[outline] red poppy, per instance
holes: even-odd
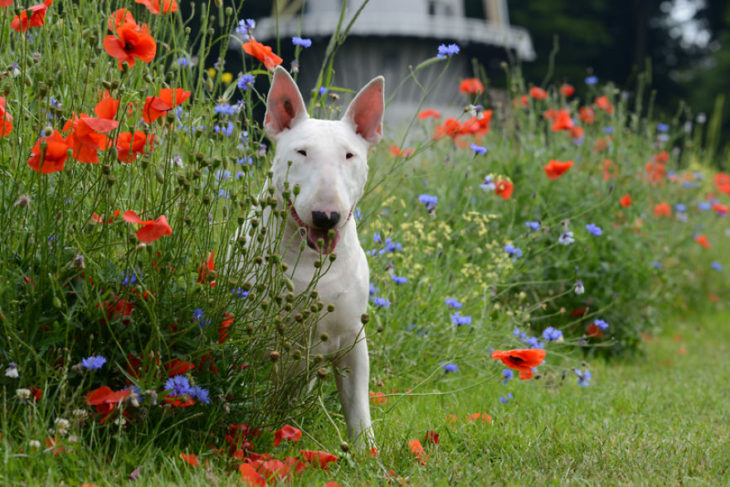
[[[130,317],[134,307],[130,301],[122,298],[117,298],[112,301],[106,300],[103,302],[101,307],[106,311],[106,318],[101,320],[102,324],[108,324],[113,318],[121,319],[122,323],[127,324],[131,321]],[[97,308],[100,307],[97,303]]]
[[[119,125],[117,121],[104,118],[92,118],[82,113],[65,123],[63,129],[65,131],[72,130],[67,139],[73,150],[72,157],[80,162],[97,164],[99,163],[98,150],[106,150],[110,145],[107,137],[103,134],[111,131]]]
[[[154,137],[153,133],[148,136],[143,131],[137,130],[133,134],[130,132],[126,132],[120,133],[117,137],[115,144],[118,160],[124,163],[130,163],[137,159],[138,155],[145,153],[145,146],[149,144],[150,149]]]
[[[102,386],[86,394],[85,399],[86,404],[97,407],[96,408],[97,413],[103,416],[100,422],[103,424],[109,417],[117,405],[121,403],[131,394],[131,390],[127,389],[118,391],[113,391],[107,386]]]
[[[277,65],[281,64],[283,60],[272,51],[272,48],[261,43],[250,37],[247,43],[242,44],[244,51],[248,54],[253,56],[263,63],[268,70],[273,70]]]
[[[179,456],[183,461],[189,464],[194,467],[199,467],[200,463],[199,457],[195,454],[191,454],[181,453]]]
[[[430,430],[426,433],[424,441],[427,443],[431,443],[437,445],[439,444],[439,434],[432,430]]]
[[[693,239],[703,247],[707,249],[711,248],[711,245],[705,235],[698,235]]]
[[[550,160],[548,164],[543,167],[545,173],[548,178],[552,180],[559,178],[563,174],[568,171],[574,164],[573,160],[565,161]]]
[[[337,461],[338,457],[329,453],[321,451],[301,450],[300,454],[304,460],[308,463],[323,469],[327,469],[329,468],[328,464]]]
[[[376,393],[370,390],[369,394],[371,403],[377,405],[385,404],[388,400],[388,399],[384,394],[382,391]]]
[[[575,92],[575,88],[572,85],[565,83],[560,86],[559,91],[559,92],[567,98],[572,96]]]
[[[609,101],[607,96],[600,96],[602,97],[597,97],[594,101],[595,105],[597,106],[606,112],[606,113],[611,114],[613,111],[613,106]]]
[[[146,63],[150,62],[154,59],[156,52],[156,43],[153,37],[147,33],[147,26],[139,26],[129,21],[118,26],[116,30],[116,36],[110,34],[104,38],[103,44],[107,53],[118,60],[118,67],[122,70],[122,65],[125,61],[130,67],[134,66],[137,58]]]
[[[11,133],[13,126],[10,121],[14,118],[6,112],[6,101],[4,97],[0,97],[0,137],[3,137]]]
[[[135,0],[135,3],[142,4],[148,9],[151,13],[156,14],[164,13],[165,14],[177,11],[178,7],[176,0]]]
[[[612,159],[603,159],[603,180],[607,180],[612,177],[617,177],[619,172],[618,167],[614,165]]]
[[[406,158],[412,157],[411,156],[415,153],[414,149],[410,148],[405,148],[401,149],[395,145],[391,145],[389,148],[391,153],[397,157]]]
[[[214,258],[214,250],[211,250],[210,254],[206,262],[198,268],[199,273],[199,277],[196,281],[200,283],[205,283],[206,278],[208,271],[214,271],[215,267]],[[215,281],[213,281],[209,284],[213,287],[215,286]]]
[[[558,111],[555,117],[554,122],[552,126],[552,131],[570,130],[574,127],[574,123],[570,115],[569,110],[563,109]]]
[[[291,441],[296,442],[300,440],[302,436],[302,432],[298,429],[289,425],[285,425],[275,432],[274,447],[278,446],[282,440],[286,439]]]
[[[603,332],[595,323],[591,323],[586,329],[586,333],[590,336],[597,338],[601,337],[603,333]]]
[[[51,452],[56,456],[65,451],[63,444],[58,438],[54,437],[47,437],[44,443],[45,447],[50,449]]]
[[[544,359],[546,354],[545,350],[539,349],[516,349],[518,350],[503,351],[495,350],[491,355],[493,359],[501,360],[508,368],[519,371],[519,375],[520,379],[525,380],[531,379],[533,376],[532,368],[539,366]]]
[[[69,142],[58,131],[54,131],[51,136],[44,136],[39,139],[31,151],[32,155],[27,164],[37,172],[45,174],[62,171],[66,160],[68,156]],[[45,144],[45,152],[41,148],[41,144]]]
[[[557,116],[557,112],[554,108],[550,108],[550,109],[544,111],[543,114],[543,118],[550,121],[554,122]]]
[[[723,216],[727,215],[729,210],[728,206],[723,204],[718,203],[714,203],[712,206],[712,210],[714,210],[718,215],[722,215]]]
[[[579,107],[579,116],[584,123],[589,124],[593,124],[595,117],[595,113],[591,107]]]
[[[491,119],[493,114],[493,110],[486,110],[480,114],[482,115],[472,117],[465,121],[459,128],[459,130],[451,137],[453,138],[460,135],[473,135],[478,138],[489,133]]]
[[[411,451],[422,465],[426,465],[428,457],[425,452],[420,441],[416,439],[414,439],[408,442]]]
[[[632,205],[632,199],[630,195],[628,194],[623,195],[620,200],[620,205],[623,207],[628,207]]]
[[[573,140],[578,140],[582,138],[584,134],[584,130],[582,127],[578,126],[573,126],[570,130],[570,135]]]
[[[134,18],[129,10],[122,8],[113,12],[108,19],[107,25],[110,31],[115,32],[121,25],[128,24],[137,25]]]
[[[507,180],[499,179],[495,179],[495,193],[501,197],[505,200],[510,199],[513,193],[514,188],[513,183]]]
[[[730,175],[724,173],[718,172],[714,177],[714,184],[717,190],[717,191],[730,195]]]
[[[41,4],[34,5],[21,12],[20,16],[15,16],[11,22],[11,28],[19,32],[24,32],[31,27],[39,27],[43,25],[45,21],[45,17],[48,7],[52,5],[53,0],[46,0]]]
[[[241,474],[241,479],[246,485],[254,487],[255,486],[266,486],[266,479],[262,475],[258,473],[256,469],[253,465],[247,463],[239,465],[239,470]]]
[[[645,168],[647,175],[648,181],[651,183],[659,183],[663,181],[665,177],[666,172],[664,164],[652,161],[646,162]]]
[[[8,7],[12,5],[13,1],[14,0],[0,0],[0,7]]]
[[[129,223],[134,223],[144,225],[136,233],[138,240],[145,243],[154,242],[163,236],[172,234],[172,230],[164,214],[155,220],[142,221],[139,217],[133,210],[128,210],[123,215],[124,220]]]
[[[461,125],[457,119],[453,118],[447,118],[442,125],[437,126],[434,132],[433,137],[435,139],[439,139],[448,136],[454,138],[458,135]]]
[[[33,397],[35,402],[39,402],[42,397],[42,389],[35,387],[30,387],[29,389],[32,397]]]
[[[170,88],[160,89],[158,96],[147,97],[143,110],[143,117],[146,123],[151,123],[163,116],[170,110],[186,101],[192,93],[181,88],[172,89]]]
[[[117,114],[119,106],[119,101],[110,96],[109,92],[105,90],[103,93],[102,99],[97,103],[94,109],[95,114],[100,118],[105,119],[114,120]]]
[[[228,328],[233,324],[234,320],[234,315],[233,315],[225,311],[224,315],[224,319],[220,325],[219,334],[219,344],[221,344],[227,339],[228,333]]]
[[[533,98],[539,100],[544,100],[546,99],[548,95],[546,91],[542,88],[533,86],[529,91],[529,95]]]
[[[195,364],[182,360],[174,359],[167,362],[164,366],[166,370],[169,378],[171,377],[184,374],[195,368]]]
[[[462,80],[459,86],[459,91],[464,94],[479,95],[484,93],[484,86],[481,81],[477,78],[469,78]]]
[[[475,414],[466,415],[469,420],[469,421],[474,422],[480,419],[487,422],[488,424],[492,424],[493,420],[491,416],[485,413],[473,413]]]
[[[656,216],[663,216],[670,217],[672,213],[671,206],[667,203],[658,203],[660,204],[656,204],[653,210],[653,214]]]
[[[441,118],[441,114],[437,111],[433,109],[427,109],[425,110],[424,110],[418,114],[418,118],[421,119],[432,118],[437,119]]]

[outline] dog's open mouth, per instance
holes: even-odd
[[[322,254],[329,254],[333,252],[340,238],[340,232],[338,228],[326,229],[322,229],[310,226],[303,222],[297,213],[291,201],[287,201],[290,209],[290,213],[299,227],[302,238],[306,238],[307,243],[310,248]]]

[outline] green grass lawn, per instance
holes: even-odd
[[[578,484],[601,485],[629,484],[633,485],[726,484],[730,465],[730,404],[728,400],[730,332],[730,314],[722,312],[703,316],[679,318],[645,343],[646,358],[610,363],[599,361],[589,364],[594,375],[590,387],[578,387],[574,376],[567,376],[563,385],[548,372],[541,380],[502,385],[499,378],[453,394],[390,396],[385,404],[373,407],[380,450],[379,460],[363,456],[344,457],[327,472],[309,470],[292,482],[296,485],[321,485],[332,480],[344,485],[384,484],[391,470],[410,485],[491,485],[495,484],[552,485]],[[138,485],[177,485],[240,484],[238,472],[226,474],[237,465],[223,463],[223,457],[205,451],[199,452],[203,465],[197,468],[190,467],[168,452],[135,450],[127,444],[114,459],[94,458],[91,452],[77,452],[73,457],[31,453],[36,461],[5,457],[0,481],[4,484],[57,484],[64,477],[70,486],[86,481],[99,485],[120,485],[136,465],[141,467]],[[330,438],[321,446],[306,437],[295,445],[280,447],[276,453],[279,459],[302,448],[337,450],[337,433],[321,413],[306,417],[300,427],[317,438]],[[451,376],[427,385],[419,393],[456,390],[475,385],[468,374]],[[407,445],[410,439],[422,440],[427,458],[425,467],[418,462]],[[482,412],[492,415],[493,423],[465,420],[465,415]],[[425,432],[432,429],[439,434],[439,446],[424,442]],[[324,399],[337,423],[338,405],[332,396]],[[401,390],[414,386],[403,379],[385,386]],[[497,399],[509,390],[515,398],[505,405]],[[455,423],[446,418],[450,413],[459,418]]]

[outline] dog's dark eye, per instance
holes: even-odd
[[[300,150],[302,149],[298,150],[297,149],[297,153],[305,157],[307,156],[307,152],[304,150]]]
[[[352,158],[353,156],[354,158],[354,154],[350,152],[347,152],[346,155],[346,159],[348,159],[348,160]]]

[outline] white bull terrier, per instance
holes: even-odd
[[[367,259],[358,239],[353,211],[364,190],[368,172],[367,151],[381,139],[384,107],[384,80],[382,76],[372,80],[356,95],[341,120],[334,121],[309,118],[300,90],[285,69],[276,67],[268,95],[264,127],[267,134],[276,144],[272,170],[273,176],[266,186],[274,188],[281,207],[290,210],[282,242],[306,240],[307,246],[302,253],[299,245],[288,245],[282,258],[288,265],[297,294],[306,290],[314,275],[316,262],[325,254],[336,253],[336,259],[326,273],[317,282],[316,289],[321,301],[335,304],[335,311],[324,315],[317,325],[317,336],[327,333],[329,339],[316,345],[312,354],[329,354],[349,349],[334,365],[342,372],[334,375],[350,438],[359,447],[374,445],[368,399],[369,357],[361,317],[366,311],[369,294],[369,271]],[[285,181],[292,187],[297,184],[301,191],[294,201],[284,201]]]

